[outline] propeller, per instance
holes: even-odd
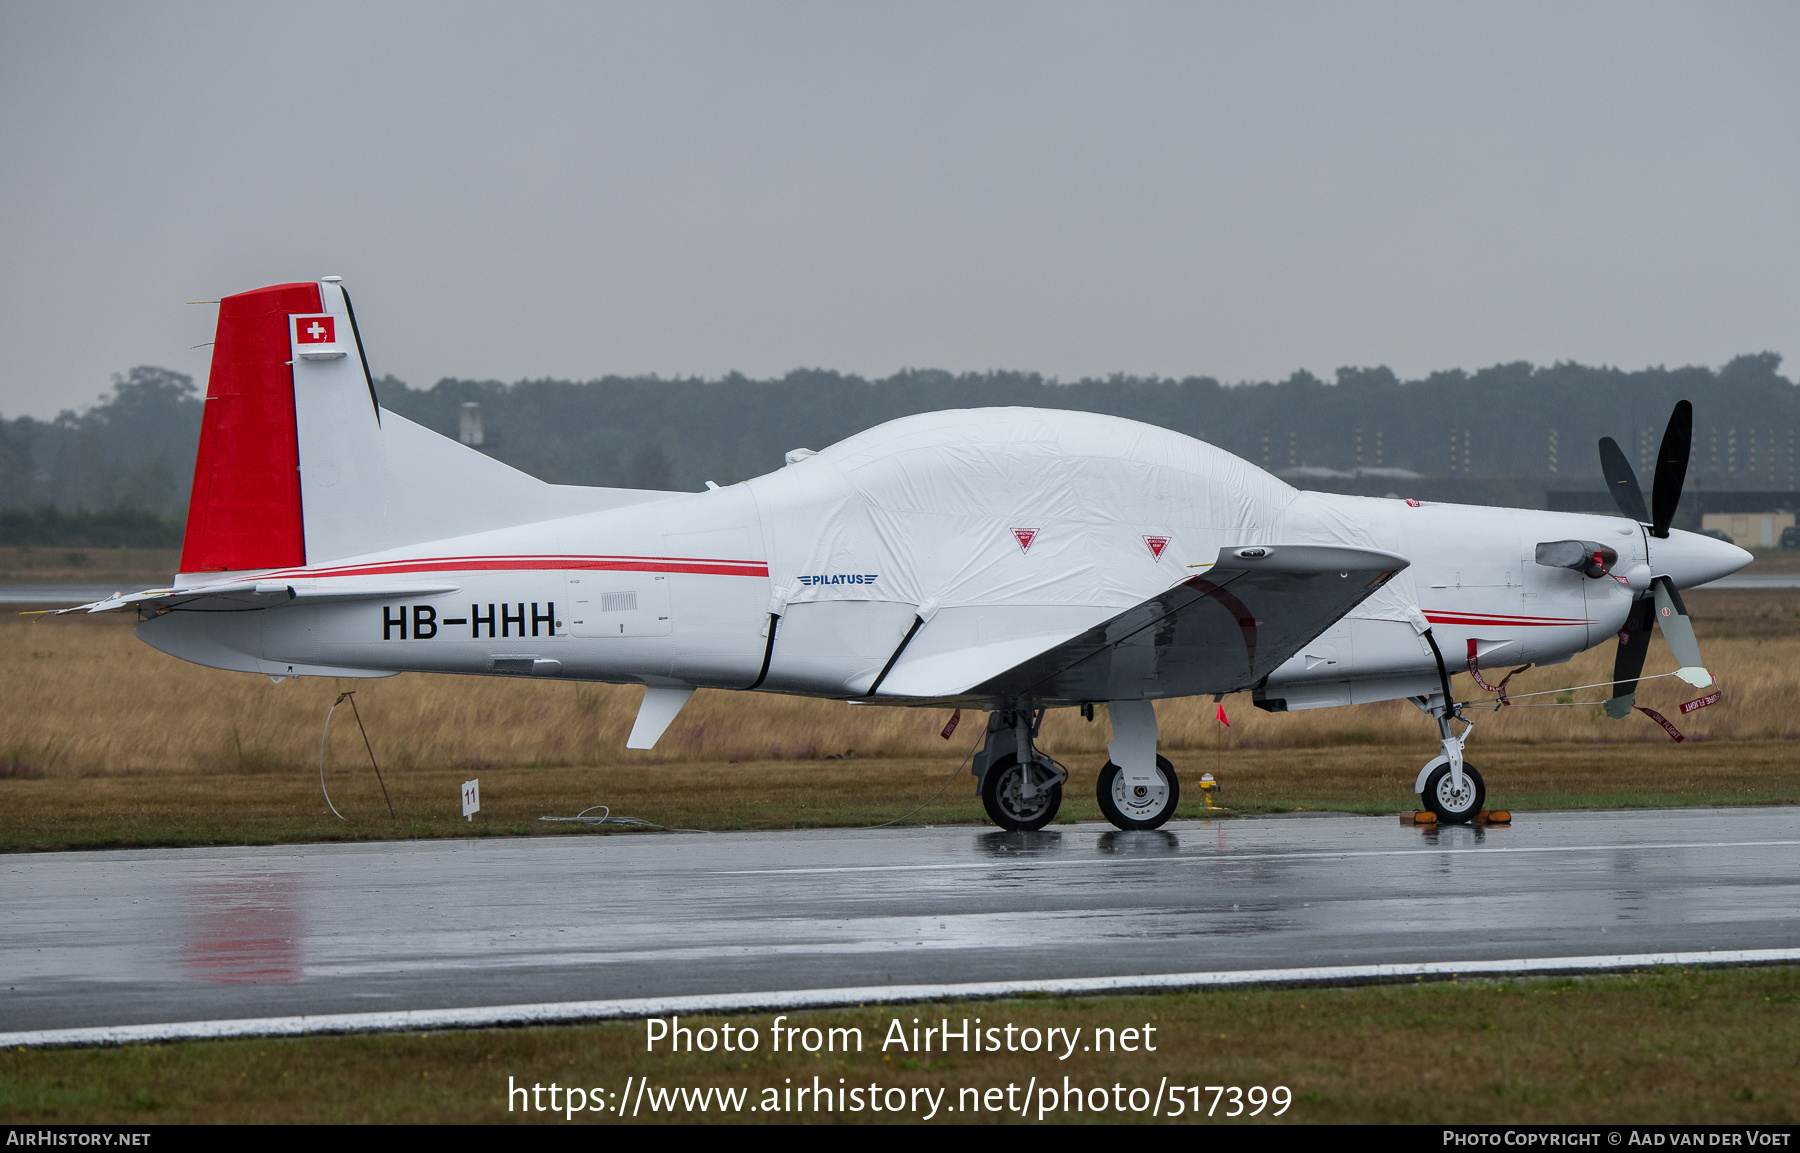
[[[1614,500],[1623,515],[1640,523],[1650,523],[1650,517],[1643,499],[1641,488],[1626,456],[1613,439],[1607,436],[1599,441],[1602,470]]]
[[[1608,716],[1618,720],[1629,716],[1633,709],[1637,684],[1645,662],[1655,615],[1653,602],[1649,599],[1636,600],[1620,634],[1613,673],[1614,695],[1604,706]]]
[[[1652,623],[1659,627],[1680,666],[1676,675],[1696,687],[1707,687],[1714,680],[1704,667],[1691,621],[1674,582],[1667,576],[1654,576],[1649,590],[1636,601],[1621,633],[1613,672],[1614,695],[1604,706],[1609,717],[1628,717],[1634,706],[1636,688],[1645,662]],[[1692,430],[1692,405],[1685,399],[1676,404],[1660,444],[1652,487],[1652,505],[1647,510],[1641,488],[1627,457],[1611,437],[1599,441],[1602,471],[1621,514],[1648,527],[1651,538],[1667,539],[1680,499],[1691,452]]]
[[[1692,406],[1685,398],[1675,405],[1660,445],[1652,486],[1652,536],[1666,540],[1679,502],[1689,462],[1692,439]]]
[[[1681,400],[1675,406],[1660,445],[1652,485],[1652,506],[1647,510],[1639,483],[1627,457],[1611,437],[1603,438],[1599,443],[1602,471],[1614,500],[1623,515],[1648,526],[1653,537],[1666,539],[1680,499],[1691,452],[1692,430],[1692,407],[1689,401]]]

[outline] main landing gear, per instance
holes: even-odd
[[[1036,831],[1053,821],[1060,807],[1067,770],[1034,747],[1045,710],[1020,707],[990,712],[986,741],[971,766],[988,816],[998,827],[1011,831]],[[1181,791],[1173,764],[1155,753],[1157,734],[1153,709],[1149,702],[1112,702],[1109,707],[1114,739],[1108,745],[1109,759],[1099,775],[1096,792],[1100,810],[1120,830],[1149,830],[1159,828],[1175,813]]]
[[[978,778],[982,801],[989,817],[998,827],[1010,831],[1037,831],[1054,819],[1060,807],[1067,771],[1050,758],[1036,751],[1032,741],[1041,726],[1044,710],[1015,709],[990,713],[986,744],[975,756],[972,771]]]
[[[1103,815],[1118,828],[1124,830],[1146,830],[1158,828],[1174,813],[1179,800],[1179,783],[1172,763],[1159,754],[1156,758],[1156,784],[1129,783],[1124,771],[1109,761],[1101,771],[1097,784],[1097,799]]]
[[[1436,814],[1438,824],[1463,824],[1471,822],[1481,810],[1486,796],[1485,783],[1475,767],[1462,758],[1463,747],[1474,725],[1463,716],[1453,703],[1446,708],[1442,695],[1435,695],[1429,698],[1417,698],[1414,703],[1436,719],[1440,729],[1442,753],[1422,767],[1414,786],[1422,806]],[[1452,721],[1463,724],[1462,732],[1452,733]]]

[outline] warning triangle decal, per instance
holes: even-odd
[[[1144,536],[1144,540],[1155,559],[1159,561],[1171,538],[1164,536]]]
[[[1039,530],[1032,528],[1013,528],[1011,531],[1023,553],[1028,551]]]

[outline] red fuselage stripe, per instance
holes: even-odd
[[[1437,624],[1542,627],[1553,627],[1584,626],[1593,622],[1585,619],[1520,617],[1465,613],[1443,612],[1434,613],[1428,611],[1424,614],[1430,623]]]
[[[367,576],[466,571],[537,571],[550,570],[629,571],[764,577],[768,575],[767,565],[762,562],[684,558],[586,556],[520,557],[492,556],[486,557],[430,558],[307,570],[293,570],[270,574],[262,579],[285,577],[309,578]]]

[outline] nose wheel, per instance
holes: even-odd
[[[1469,762],[1463,761],[1463,779],[1460,789],[1453,778],[1450,767],[1447,763],[1439,766],[1427,775],[1424,788],[1420,795],[1422,804],[1436,815],[1439,824],[1462,824],[1471,822],[1480,811],[1485,801],[1485,785],[1481,776]]]
[[[1109,761],[1100,773],[1096,790],[1099,807],[1106,819],[1121,830],[1145,830],[1158,828],[1173,815],[1179,800],[1179,782],[1172,763],[1160,754],[1156,759],[1157,784],[1149,785],[1128,783],[1121,768]]]

